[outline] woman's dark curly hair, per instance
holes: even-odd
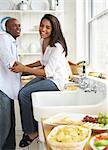
[[[40,24],[40,26],[42,22],[44,19],[48,19],[46,20],[50,21],[51,25],[52,25],[52,29],[51,38],[49,42],[49,44],[51,47],[55,46],[55,43],[59,42],[62,46],[64,49],[63,53],[64,52],[65,52],[65,56],[67,56],[67,47],[66,42],[63,36],[63,32],[62,34],[60,23],[58,19],[56,19],[58,18],[51,14],[45,14],[42,18]]]

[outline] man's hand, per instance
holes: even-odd
[[[24,72],[24,70],[25,66],[19,62],[15,62],[13,66],[13,67],[10,68],[11,71],[16,73],[23,72]]]

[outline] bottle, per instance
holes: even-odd
[[[18,10],[27,10],[28,8],[28,3],[23,1],[21,1],[17,6]]]
[[[56,8],[56,0],[49,0],[50,8],[50,10],[55,10]]]

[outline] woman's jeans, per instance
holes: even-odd
[[[42,78],[36,77],[36,78],[32,80],[21,89],[19,93],[19,98],[20,110],[21,118],[22,128],[24,133],[30,134],[36,131],[38,131],[38,125],[37,121],[34,120],[33,112],[32,101],[31,95],[33,92],[46,91],[57,91],[59,90],[55,84],[56,83],[54,83],[50,80]]]
[[[15,150],[16,145],[15,138],[15,120],[14,105],[14,101],[7,96],[6,94],[1,91],[0,92],[0,150]]]

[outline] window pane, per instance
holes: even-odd
[[[100,13],[104,10],[105,10],[106,6],[106,0],[92,0],[92,17],[93,17]]]
[[[90,37],[91,35],[90,42],[90,63],[93,64],[94,69],[97,71],[101,72],[106,73],[108,74],[108,14],[106,14],[100,17],[100,18],[96,20],[91,23],[91,28]]]

